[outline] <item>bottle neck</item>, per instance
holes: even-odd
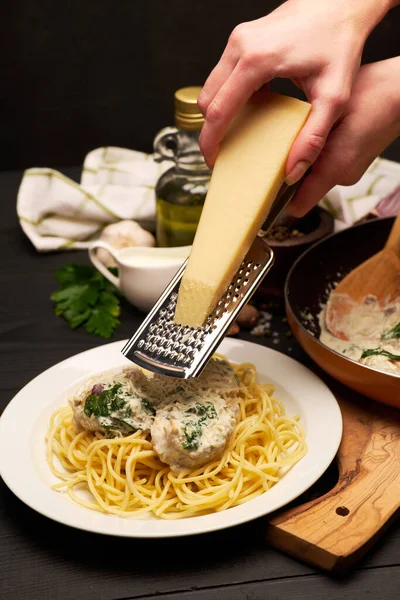
[[[199,137],[200,131],[190,131],[179,129],[177,135],[177,147],[175,152],[176,162],[180,168],[202,169],[207,169],[207,166],[201,153],[199,146]]]
[[[207,166],[199,146],[199,140],[200,130],[191,131],[180,128],[167,128],[159,133],[155,139],[154,149],[155,153],[155,159],[158,163],[164,160],[169,160],[175,162],[177,168],[186,172],[194,172],[204,174],[210,174],[211,172]]]

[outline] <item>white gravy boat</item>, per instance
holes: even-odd
[[[189,255],[191,246],[165,248],[157,247],[131,247],[120,249],[115,249],[107,243],[99,240],[93,242],[89,250],[89,257],[94,266],[114,285],[118,288],[128,301],[142,311],[147,312],[151,309],[175,274]],[[100,247],[110,253],[118,266],[118,277],[111,273],[108,269],[97,257],[96,252]]]

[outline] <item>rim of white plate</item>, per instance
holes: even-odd
[[[261,379],[276,384],[275,396],[285,405],[288,416],[298,411],[305,430],[308,452],[279,482],[264,494],[239,506],[207,515],[174,520],[151,518],[119,517],[102,513],[77,505],[66,494],[50,490],[50,484],[55,481],[46,462],[44,439],[50,414],[58,407],[65,404],[69,389],[75,388],[79,381],[102,371],[125,365],[133,365],[120,353],[127,340],[109,343],[77,354],[49,368],[33,379],[16,394],[4,411],[0,419],[0,474],[8,487],[21,501],[40,514],[71,527],[101,534],[125,537],[144,537],[148,538],[175,537],[209,532],[241,524],[278,510],[299,496],[318,480],[334,459],[342,437],[342,415],[336,399],[325,383],[309,369],[286,355],[256,343],[226,337],[217,350],[233,362],[253,362]],[[51,391],[58,387],[57,393]]]

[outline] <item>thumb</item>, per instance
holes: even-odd
[[[324,147],[327,138],[332,127],[339,116],[346,101],[338,95],[316,99],[312,104],[312,109],[307,121],[297,137],[292,147],[287,160],[286,167],[286,183],[291,186],[298,181],[315,161]]]
[[[315,172],[311,171],[304,181],[286,209],[287,213],[297,218],[301,218],[305,215],[333,188],[337,181],[332,172],[323,167]]]

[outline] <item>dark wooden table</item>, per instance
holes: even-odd
[[[0,481],[0,600],[109,600],[143,598],[150,600],[161,597],[170,600],[267,600],[309,599],[332,600],[341,597],[351,600],[365,596],[372,599],[391,600],[400,597],[400,527],[398,521],[389,529],[352,572],[337,578],[318,571],[270,548],[265,541],[265,521],[261,519],[223,531],[179,539],[157,540],[123,539],[91,534],[66,527],[37,514],[16,498]],[[86,252],[68,252],[39,255],[21,231],[16,216],[16,196],[22,172],[2,172],[0,176],[0,354],[1,358],[0,409],[4,408],[20,388],[45,369],[70,356],[105,342],[83,331],[72,331],[62,319],[54,316],[49,298],[55,286],[54,270],[67,262],[88,263]],[[250,339],[287,353],[305,364],[309,362],[294,339],[286,336],[287,328],[278,311],[273,326],[280,336],[259,339],[243,333],[243,339]],[[122,323],[112,340],[129,338],[144,316],[127,304],[122,305]],[[307,493],[308,497],[333,487],[336,467],[332,466],[324,477]],[[65,170],[66,174],[78,178],[79,170]]]

